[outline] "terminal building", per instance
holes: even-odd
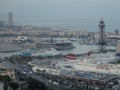
[[[57,50],[69,50],[74,48],[73,44],[68,42],[64,42],[60,43],[62,42],[56,43],[51,43],[53,42],[49,43],[46,43],[42,42],[44,43],[40,42],[42,43],[37,43],[37,47],[40,48],[53,48]]]

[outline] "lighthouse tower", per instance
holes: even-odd
[[[103,19],[102,18],[99,22],[99,43],[98,41],[99,48],[98,48],[100,53],[104,52],[105,50],[105,24]]]

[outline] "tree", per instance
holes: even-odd
[[[30,78],[28,80],[28,90],[47,90],[46,86],[44,86],[46,85],[34,79]]]
[[[10,81],[10,77],[7,75],[3,76],[2,77],[4,83],[4,87],[3,85],[4,90],[8,90],[8,84]]]
[[[18,90],[19,86],[16,82],[12,82],[9,84],[12,89],[14,90]]]

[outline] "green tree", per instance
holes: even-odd
[[[18,90],[19,86],[16,82],[12,82],[9,84],[12,89],[14,90]]]
[[[8,90],[8,86],[10,81],[10,77],[7,75],[3,76],[2,77],[4,83],[4,87],[3,85],[4,90]]]
[[[44,86],[46,85],[34,79],[30,78],[28,80],[28,90],[47,90],[46,86]]]

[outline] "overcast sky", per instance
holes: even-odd
[[[98,30],[97,27],[98,24],[101,17],[105,20],[106,25],[106,29],[107,31],[111,31],[118,28],[119,29],[120,29],[119,24],[120,26],[120,0],[0,0],[0,19],[4,20],[8,18],[7,17],[8,12],[12,12],[14,16],[14,22],[21,24],[25,24],[44,25],[52,25],[68,26],[68,27],[70,26],[74,28],[78,28],[81,30],[87,30],[94,31]]]

